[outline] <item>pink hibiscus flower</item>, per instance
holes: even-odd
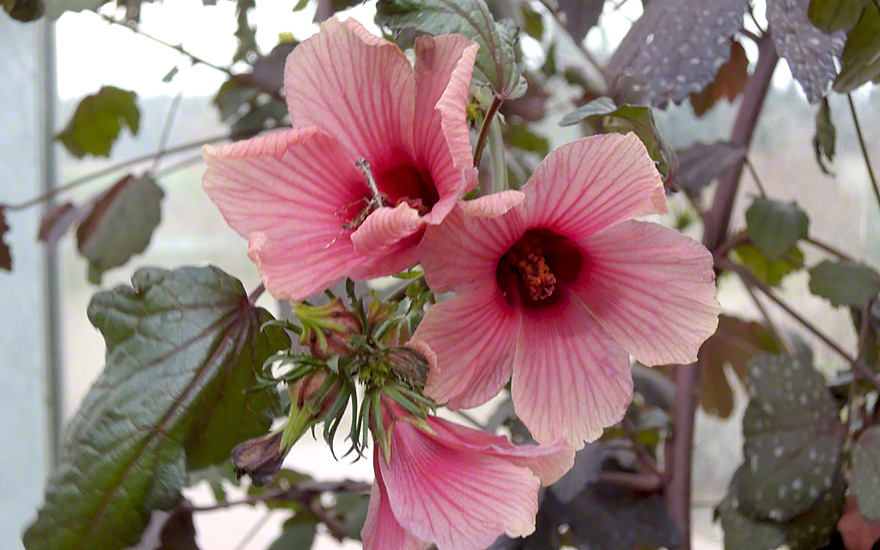
[[[495,219],[473,217],[456,209],[439,228],[431,228],[425,236],[422,262],[431,288],[437,292],[457,291],[458,296],[431,307],[412,339],[426,343],[437,356],[429,376],[426,394],[454,409],[478,406],[497,394],[512,376],[512,396],[516,412],[539,442],[563,437],[576,448],[600,436],[603,428],[620,420],[633,396],[628,353],[647,365],[692,362],[702,342],[715,331],[720,308],[716,299],[712,256],[703,246],[680,233],[657,224],[630,220],[637,216],[667,212],[663,186],[654,165],[637,136],[596,135],[559,148],[544,160],[523,190],[524,202]]]
[[[362,535],[365,550],[423,550],[433,543],[441,550],[475,550],[487,548],[503,533],[516,538],[534,532],[540,485],[553,483],[572,467],[575,451],[560,441],[540,446],[514,446],[506,438],[467,428],[430,415],[424,423],[410,416],[398,405],[392,404],[395,419],[388,414],[386,401],[385,426],[390,426],[390,460],[386,458],[379,445],[375,445],[374,462],[375,476],[368,513]]]
[[[285,71],[285,93],[294,128],[221,147],[205,147],[204,154],[208,167],[202,185],[234,230],[249,238],[249,256],[256,262],[267,289],[276,297],[300,300],[328,288],[346,276],[363,279],[396,273],[419,262],[419,245],[426,225],[439,224],[455,205],[456,201],[477,183],[466,120],[466,104],[477,44],[457,35],[417,38],[415,68],[395,44],[370,34],[357,21],[326,21],[318,34],[300,44],[289,56]]]

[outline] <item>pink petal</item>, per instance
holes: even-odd
[[[493,284],[480,289],[439,303],[430,308],[413,336],[413,340],[427,344],[436,355],[436,367],[432,367],[425,390],[425,394],[440,402],[448,401],[449,409],[470,408],[484,403],[496,395],[509,380],[512,371],[514,342],[519,322],[515,311],[506,303],[497,285]]]
[[[285,70],[285,93],[294,126],[317,125],[338,138],[354,158],[365,157],[376,171],[383,166],[395,165],[397,156],[412,154],[412,132],[414,89],[414,72],[406,57],[395,44],[371,34],[352,18],[342,22],[334,18],[323,23],[319,33],[301,43],[288,58]]]
[[[471,77],[478,44],[458,35],[444,35],[435,37],[423,36],[416,39],[414,139],[415,148],[419,156],[418,163],[428,166],[436,188],[441,199],[426,217],[428,223],[439,223],[455,205],[457,199],[476,185],[476,180],[466,111]]]
[[[546,157],[522,191],[526,194],[526,217],[530,227],[545,227],[571,239],[583,238],[613,224],[639,216],[667,212],[666,201],[661,179],[643,144],[633,133],[625,135],[607,134],[584,138],[558,148]]]
[[[435,439],[444,440],[446,445],[485,453],[505,458],[515,464],[529,468],[532,472],[540,478],[543,485],[550,485],[562,477],[573,466],[575,451],[561,439],[545,445],[513,445],[506,437],[494,435],[480,430],[473,429],[433,416],[429,416],[427,422],[435,432]]]
[[[386,207],[380,207],[369,215],[361,226],[352,234],[351,239],[357,252],[364,255],[374,255],[385,254],[401,248],[402,241],[420,229],[424,223],[417,210],[402,202],[396,208]]]
[[[511,391],[516,412],[538,442],[548,442],[563,437],[574,448],[582,448],[585,441],[597,440],[605,427],[612,425],[622,418],[632,398],[632,382],[628,355],[599,325],[582,305],[564,289],[558,303],[535,310],[525,310],[518,337]]]
[[[537,496],[541,481],[526,468],[499,457],[446,445],[443,441],[433,438],[409,422],[397,421],[392,430],[390,463],[386,463],[383,455],[377,455],[393,513],[403,527],[419,539],[434,542],[440,550],[481,550],[489,546],[503,533],[516,538],[534,532],[534,522],[538,507]]]
[[[359,262],[348,234],[341,229],[344,222],[337,213],[339,209],[356,203],[369,192],[362,174],[354,165],[354,160],[333,137],[315,128],[300,128],[267,135],[219,147],[205,146],[204,156],[209,168],[203,177],[203,186],[230,225],[251,241],[250,255],[257,262],[267,288],[276,298],[302,300],[341,280]]]
[[[384,483],[378,463],[378,455],[374,460],[374,469],[376,478],[371,490],[371,495],[365,524],[361,532],[364,550],[424,550],[429,545],[415,538],[400,526],[391,509]]]
[[[458,206],[464,213],[471,216],[488,217],[492,218],[497,217],[505,213],[514,207],[522,204],[525,197],[524,193],[514,190],[508,190],[477,198],[477,199],[466,201],[459,201]]]
[[[720,306],[716,299],[712,256],[702,245],[674,230],[652,223],[628,221],[606,229],[578,243],[585,249],[585,264],[573,290],[608,333],[633,355],[647,365],[693,362],[702,343],[716,331]]]
[[[422,261],[429,286],[437,293],[453,291],[460,293],[464,291],[496,282],[496,270],[499,259],[525,232],[522,216],[522,207],[514,207],[499,217],[493,218],[469,216],[464,209],[457,206],[440,226],[429,226],[422,241]],[[515,195],[504,195],[508,199]]]

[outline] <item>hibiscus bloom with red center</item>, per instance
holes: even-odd
[[[365,550],[423,550],[433,543],[440,550],[478,550],[488,547],[503,533],[515,538],[534,532],[540,486],[555,482],[573,466],[574,450],[560,440],[550,444],[514,446],[505,438],[469,428],[432,416],[423,421],[414,418],[401,407],[385,399],[383,409],[383,425],[388,427],[390,453],[387,459],[379,444],[375,445],[374,462],[375,480],[362,536]]]
[[[436,355],[425,393],[453,409],[478,406],[497,394],[510,379],[515,411],[539,442],[563,437],[577,448],[601,435],[603,428],[620,421],[633,396],[629,354],[647,365],[693,362],[701,344],[715,331],[720,308],[716,299],[712,256],[702,245],[674,230],[631,218],[667,212],[664,189],[654,164],[636,135],[594,135],[559,148],[546,158],[523,189],[524,201],[497,218],[476,218],[457,208],[440,227],[429,229],[423,243],[423,264],[430,287],[438,293],[453,291],[459,295],[430,308],[412,339],[426,343]]]
[[[258,266],[267,289],[278,298],[302,300],[349,276],[359,280],[396,273],[419,262],[419,247],[426,225],[440,224],[461,196],[476,185],[466,113],[469,85],[478,44],[457,35],[418,38],[415,47],[415,68],[395,44],[370,34],[355,20],[324,22],[320,32],[297,46],[288,58],[285,71],[285,93],[294,128],[220,147],[206,147],[204,153],[208,168],[202,184],[231,226],[249,239],[249,254]]]

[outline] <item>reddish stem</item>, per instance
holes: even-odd
[[[676,522],[683,536],[682,550],[690,550],[690,528],[691,480],[694,424],[697,402],[699,371],[697,364],[679,366],[675,371],[676,400],[673,412],[674,433],[669,460],[671,474],[666,492],[667,505],[671,516]],[[731,134],[730,141],[743,146],[747,150],[755,129],[778,59],[770,34],[765,34],[757,44],[759,52],[756,66],[744,89],[742,101]],[[714,253],[725,242],[744,164],[740,163],[728,170],[719,182],[711,209],[706,217],[703,244]]]

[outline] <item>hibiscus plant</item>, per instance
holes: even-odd
[[[880,190],[850,91],[880,78],[880,5],[874,0],[620,0],[377,0],[372,23],[345,14],[354,1],[292,1],[292,10],[314,9],[321,28],[301,42],[287,34],[269,54],[261,54],[249,14],[254,1],[236,0],[239,50],[226,68],[141,31],[138,2],[13,0],[2,4],[10,17],[26,21],[87,8],[110,25],[120,25],[228,76],[213,101],[232,130],[221,139],[177,149],[202,147],[204,191],[231,228],[241,235],[263,283],[249,291],[233,276],[214,266],[137,269],[128,284],[94,294],[87,313],[106,341],[106,365],[64,432],[42,506],[22,537],[26,550],[198,548],[194,517],[218,509],[263,505],[285,520],[274,549],[311,549],[318,532],[374,550],[589,549],[690,548],[695,418],[698,410],[727,419],[744,397],[742,463],[713,507],[728,550],[870,548],[880,541],[880,272],[811,233],[808,213],[763,184],[748,153],[777,65],[784,59],[816,115],[815,154],[820,171],[831,174],[836,135],[829,105],[841,99],[849,104],[864,179],[880,206]],[[126,174],[80,206],[68,201],[46,211],[39,236],[52,245],[73,225],[92,283],[146,249],[160,220],[164,191],[154,165]],[[141,114],[135,92],[108,86],[84,98],[58,140],[73,156],[108,156],[123,127],[137,134]],[[661,134],[654,114],[685,102],[699,119],[723,98],[736,103],[725,140],[677,150]],[[853,338],[841,341],[792,305],[778,287],[785,276],[808,269],[809,292],[851,312]],[[317,481],[296,470],[297,442],[312,437],[325,441],[328,460],[372,461],[374,481]],[[0,231],[15,225],[15,211],[41,204],[113,170],[131,170],[137,160],[69,183],[23,204],[0,204]],[[595,54],[588,36],[624,13],[637,18],[616,49]],[[753,321],[722,312],[718,285],[741,285],[756,314]],[[815,364],[807,341],[840,358],[838,371]],[[216,492],[211,502],[194,501],[190,487],[207,482]],[[12,253],[0,239],[0,268],[12,269]],[[758,187],[757,197],[741,189],[746,168]],[[264,308],[271,296],[284,306],[277,317]],[[793,320],[788,331],[773,321],[782,314]],[[165,145],[146,163],[172,153]]]

